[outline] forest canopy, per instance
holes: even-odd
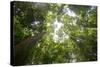
[[[43,64],[62,63],[80,62],[89,61],[96,61],[97,59],[97,7],[95,6],[81,5],[77,5],[54,3],[46,3],[32,2],[28,2],[14,1],[13,3],[12,1],[13,17],[13,33],[14,41],[13,39],[14,45],[13,51],[14,49],[14,65],[19,65],[36,64]]]

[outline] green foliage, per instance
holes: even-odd
[[[69,5],[61,4],[37,3],[18,2],[14,2],[13,9],[14,7],[14,14],[13,18],[14,18],[13,24],[14,28],[14,45],[17,45],[28,37],[34,36],[39,33],[41,34],[41,32],[46,32],[46,34],[44,35],[34,43],[32,43],[33,45],[28,48],[29,50],[28,55],[27,53],[27,58],[23,58],[25,59],[25,63],[23,64],[41,64],[56,63],[60,63],[84,61],[93,61],[97,60],[97,8],[94,6]],[[68,14],[68,11],[63,12],[65,11],[63,10],[67,8],[71,9],[69,11],[74,13],[76,15],[74,16]],[[63,25],[60,27],[61,23]],[[60,26],[59,24],[60,22]],[[24,45],[26,45],[25,43]],[[29,43],[28,45],[30,45]],[[18,48],[17,50],[19,50]],[[55,24],[57,25],[54,25]]]

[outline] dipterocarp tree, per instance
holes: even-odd
[[[19,2],[15,1],[17,2],[13,2],[13,35],[14,41],[13,39],[14,45],[13,49],[14,51],[14,65],[18,65],[35,64],[40,64],[57,63],[63,63],[87,61],[96,61],[97,59],[97,8],[96,6],[92,6],[74,5],[63,4],[49,3],[39,3],[23,2]]]

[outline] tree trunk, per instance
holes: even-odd
[[[32,47],[34,47],[36,43],[37,42],[42,38],[45,33],[46,32],[41,32],[43,33],[39,33],[34,36],[29,37],[20,43],[16,45],[15,44],[13,51],[14,49],[14,54],[13,52],[14,56],[14,65],[25,65],[26,63],[26,59],[27,61],[28,54]]]

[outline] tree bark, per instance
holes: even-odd
[[[13,52],[14,56],[14,65],[25,65],[26,63],[27,58],[30,50],[31,50],[31,48],[35,46],[36,42],[38,42],[43,36],[46,32],[41,32],[43,33],[39,33],[34,36],[29,37],[20,43],[16,45],[15,45],[13,49],[14,49],[14,54]]]

